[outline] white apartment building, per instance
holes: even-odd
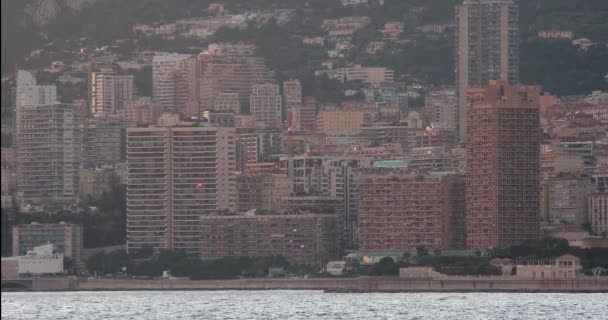
[[[63,260],[64,256],[63,253],[53,253],[53,244],[47,244],[39,246],[27,251],[27,255],[2,258],[2,278],[15,278],[21,275],[36,275],[59,274],[64,272]]]
[[[34,204],[48,204],[52,203],[68,205],[77,200],[79,187],[79,169],[80,161],[79,157],[80,147],[78,113],[72,104],[56,104],[51,105],[29,106],[21,107],[17,138],[18,154],[18,193],[22,201]]]

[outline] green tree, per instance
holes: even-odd
[[[107,259],[107,256],[105,252],[100,252],[93,255],[88,259],[87,260],[85,264],[87,269],[90,273],[101,275],[105,274],[107,269],[106,268],[105,264]]]
[[[133,258],[140,259],[146,259],[152,257],[154,254],[154,249],[152,246],[148,245],[145,245],[130,256]]]
[[[399,270],[399,267],[391,257],[383,257],[380,261],[373,266],[370,272],[370,275],[380,276],[393,275],[398,274]]]
[[[64,271],[68,274],[74,274],[75,272],[75,264],[73,259],[69,257],[64,256],[63,263],[64,267]]]
[[[418,246],[417,245],[416,250],[417,257],[424,257],[428,256],[428,250],[423,246]]]
[[[138,91],[139,95],[143,96],[147,96],[152,97],[152,66],[144,66],[144,67],[136,71],[134,75],[134,84]]]
[[[540,84],[546,90],[554,94],[562,95],[581,94],[587,94],[594,90],[608,90],[608,83],[604,78],[608,65],[608,48],[603,45],[593,46],[586,51],[579,50],[567,41],[545,41],[535,40],[526,42],[521,45],[521,61],[520,65],[521,75],[521,82],[529,84]],[[563,81],[567,78],[571,81]]]
[[[13,138],[12,134],[8,134],[2,133],[1,136],[1,147],[3,148],[7,148],[12,146],[13,142]]]
[[[12,228],[15,223],[15,217],[14,212],[2,207],[1,212],[1,256],[12,256]]]

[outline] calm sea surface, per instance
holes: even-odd
[[[140,320],[163,319],[304,319],[308,320],[323,319],[434,319],[460,319],[608,319],[608,294],[532,294],[508,293],[399,293],[336,294],[313,291],[141,291],[137,292],[73,292],[51,293],[1,293],[1,319],[134,319]]]

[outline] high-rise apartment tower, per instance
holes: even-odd
[[[471,89],[467,91],[468,124],[467,129],[469,138],[467,142],[466,217],[467,223],[467,246],[472,249],[483,249],[507,246],[538,238],[539,234],[539,208],[540,160],[539,87],[533,86],[510,85],[506,82],[492,81],[485,88]]]
[[[506,81],[512,84],[519,83],[519,35],[518,8],[513,0],[464,0],[462,5],[456,8],[456,50],[455,54],[456,70],[456,80],[459,102],[458,123],[460,140],[465,141],[467,137],[466,120],[466,89],[472,87],[481,87],[487,84],[489,80],[497,80]]]
[[[191,254],[199,254],[201,231],[199,227],[201,215],[211,214],[220,210],[236,211],[236,134],[234,128],[218,127],[183,127],[172,127],[128,128],[127,133],[127,155],[128,169],[127,200],[127,251],[137,250],[145,246],[161,249],[181,250]]]

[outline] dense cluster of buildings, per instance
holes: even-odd
[[[152,68],[152,97],[141,97],[134,89],[134,77],[89,67],[89,102],[58,103],[55,86],[39,86],[30,72],[18,71],[16,91],[16,146],[2,150],[2,193],[14,197],[23,210],[38,210],[44,206],[69,208],[88,196],[98,196],[114,177],[127,185],[127,252],[136,252],[144,248],[181,250],[204,259],[228,257],[282,255],[293,263],[321,265],[347,251],[402,252],[421,247],[439,250],[481,250],[518,244],[558,231],[549,227],[568,225],[582,232],[571,241],[606,238],[608,231],[608,93],[597,92],[587,96],[557,98],[542,92],[539,86],[519,84],[519,38],[518,9],[513,0],[465,0],[456,12],[456,87],[419,91],[400,83],[390,68],[355,65],[317,71],[339,81],[360,84],[364,96],[334,105],[321,104],[316,97],[303,95],[305,84],[294,78],[278,83],[251,43],[214,43],[197,55],[155,52],[149,61]],[[25,255],[44,239],[53,243],[55,251],[78,260],[82,232],[75,226],[26,225],[15,229],[14,255]],[[325,20],[322,26],[333,40],[340,41],[372,23],[369,17],[351,17]],[[403,31],[402,23],[384,25],[384,37],[396,40]],[[424,107],[409,108],[408,99],[425,98]],[[345,6],[365,1],[341,1]]]

